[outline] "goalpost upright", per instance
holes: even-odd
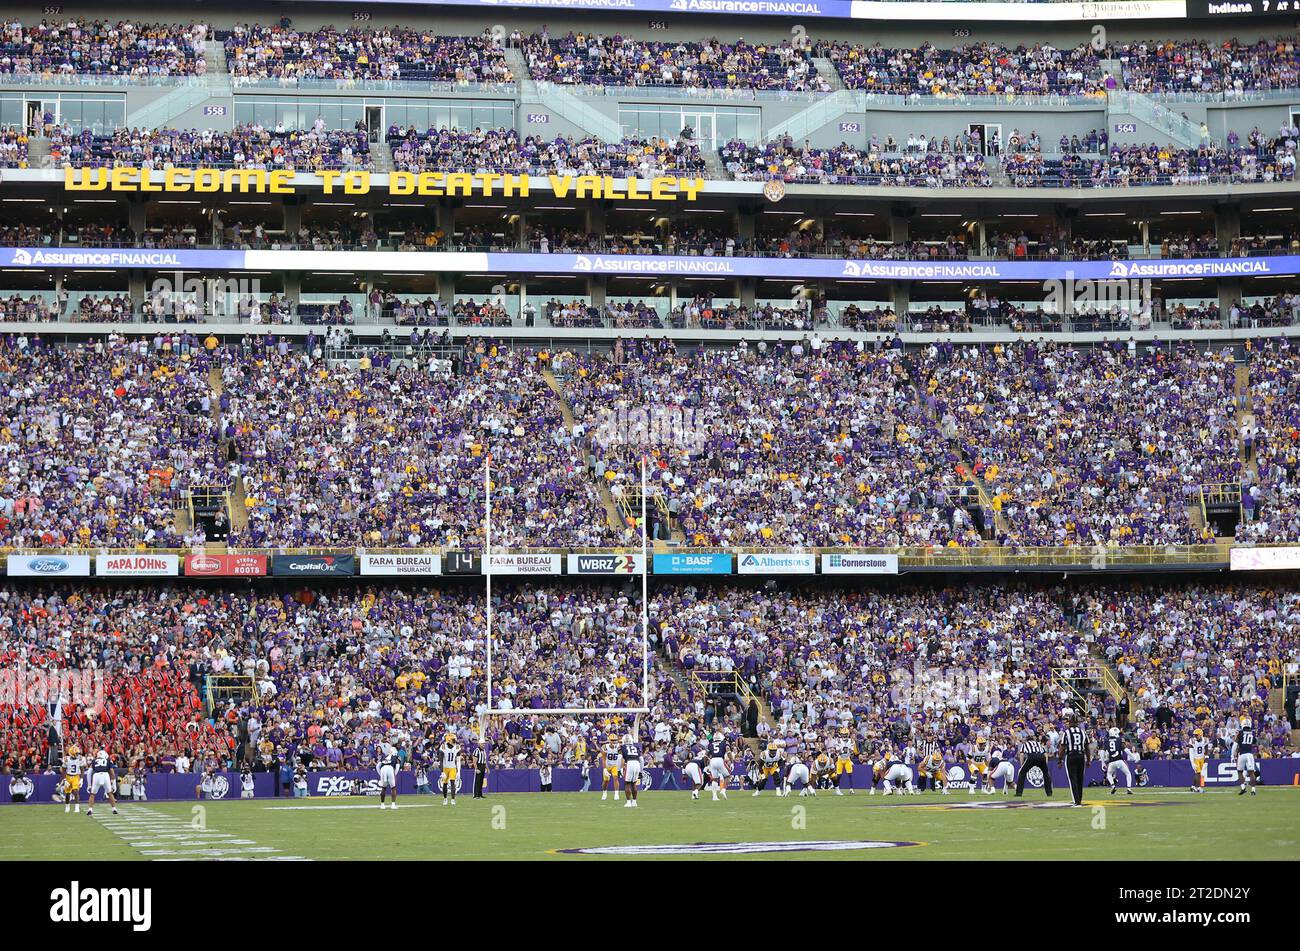
[[[480,741],[486,738],[488,721],[494,717],[511,716],[575,716],[592,715],[633,716],[635,726],[639,728],[641,715],[649,712],[648,701],[649,695],[648,584],[649,558],[647,512],[648,485],[647,478],[647,456],[641,455],[641,529],[642,655],[641,706],[525,708],[497,709],[493,692],[492,581],[491,524],[491,455],[488,451],[485,455],[485,516],[483,562],[482,568],[486,584],[486,604],[485,608],[487,696],[486,710],[480,720]]]

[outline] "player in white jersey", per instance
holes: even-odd
[[[1105,741],[1105,748],[1103,753],[1106,769],[1106,781],[1111,787],[1111,795],[1115,794],[1119,788],[1119,780],[1122,776],[1125,781],[1125,788],[1128,795],[1132,795],[1133,777],[1125,758],[1125,752],[1121,736],[1121,732],[1118,727],[1111,727]]]
[[[725,801],[727,797],[727,786],[732,774],[725,735],[720,731],[715,731],[709,740],[708,749],[709,760],[708,769],[708,775],[713,783],[713,801],[717,801],[719,791]]]
[[[602,801],[606,800],[611,786],[613,791],[613,798],[615,802],[619,801],[620,795],[619,781],[621,772],[620,767],[622,751],[621,746],[614,737],[610,736],[603,745],[601,750],[602,768]]]
[[[813,794],[810,773],[807,766],[797,752],[790,755],[784,779],[784,783],[778,794],[783,797],[788,797],[796,783],[801,783],[801,788],[799,793],[800,797]]]
[[[973,794],[981,787],[987,791],[991,791],[989,780],[990,744],[989,736],[976,736],[969,755],[969,764],[970,774],[968,786],[968,794]]]
[[[86,815],[92,816],[96,793],[102,791],[105,795],[111,807],[113,815],[118,813],[114,788],[115,771],[108,753],[101,749],[96,753],[91,766],[91,774]]]
[[[71,811],[80,813],[80,792],[83,774],[86,768],[86,761],[75,744],[66,749],[62,765],[63,777],[61,786],[64,797],[65,813]]]
[[[445,735],[443,744],[438,751],[441,765],[440,784],[443,794],[444,806],[449,804],[454,807],[456,803],[456,793],[460,775],[461,750],[454,735],[448,731]]]
[[[1256,795],[1259,776],[1256,758],[1257,739],[1250,717],[1242,716],[1240,720],[1240,726],[1233,743],[1232,754],[1236,764],[1240,782],[1239,795],[1244,795],[1248,788],[1251,796]]]
[[[692,788],[691,800],[698,800],[700,793],[704,786],[706,764],[702,753],[694,758],[687,761],[683,768],[684,775],[690,781]]]
[[[1192,769],[1193,781],[1190,791],[1194,793],[1203,793],[1206,776],[1206,766],[1208,759],[1208,743],[1202,729],[1196,728],[1188,745],[1188,757]]]
[[[393,810],[397,809],[397,780],[396,775],[399,758],[397,748],[391,743],[384,741],[379,745],[376,768],[379,776],[380,798],[380,809],[386,809],[385,794],[390,796]]]
[[[240,799],[250,799],[254,798],[255,792],[255,783],[253,773],[246,764],[241,770],[240,777]]]
[[[641,747],[637,738],[631,731],[624,736],[621,750],[623,769],[623,776],[624,788],[627,794],[627,801],[624,808],[637,808],[639,787],[642,774]]]
[[[895,784],[899,784],[910,794],[916,794],[912,768],[900,762],[882,759],[875,766],[876,773],[882,778],[883,795],[891,795]]]
[[[1000,749],[993,749],[990,754],[990,769],[988,774],[986,792],[990,794],[995,792],[995,781],[999,779],[1003,781],[1002,793],[1007,796],[1011,791],[1015,781],[1015,767],[1010,757]]]

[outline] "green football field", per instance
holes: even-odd
[[[398,811],[379,810],[373,798],[146,803],[123,805],[119,817],[100,806],[93,817],[65,813],[60,805],[38,804],[0,807],[0,860],[351,859],[539,859],[565,861],[653,856],[907,861],[933,859],[1300,859],[1300,788],[1265,788],[1253,799],[1225,790],[1196,795],[1176,790],[1139,790],[1131,797],[1090,789],[1083,808],[1060,807],[1060,795],[1048,802],[1038,790],[1020,800],[960,792],[903,797],[856,796],[781,799],[735,791],[727,801],[693,800],[679,792],[644,792],[637,810],[588,794],[522,794],[493,796],[477,802],[463,795],[453,810],[436,797],[405,796]],[[611,848],[621,850],[610,855],[565,850]]]

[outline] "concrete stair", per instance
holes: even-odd
[[[204,58],[206,75],[228,75],[229,71],[224,50],[224,44],[215,40],[208,40],[204,45]]]
[[[230,495],[230,522],[232,530],[241,532],[247,529],[248,521],[248,511],[246,503],[247,493],[242,476],[235,478],[232,483]]]
[[[379,142],[370,144],[370,155],[373,165],[373,172],[386,174],[396,171],[391,150],[386,140],[381,139]]]
[[[1238,364],[1235,368],[1235,385],[1234,392],[1238,406],[1237,421],[1239,434],[1246,425],[1254,425],[1255,419],[1252,394],[1250,383],[1249,364]],[[1253,455],[1248,458],[1243,441],[1239,450],[1243,464],[1254,478],[1258,478],[1257,462]]]
[[[830,87],[832,91],[838,91],[846,88],[841,77],[830,59],[825,57],[814,57],[812,61],[817,73]]]
[[[50,168],[52,164],[50,141],[43,136],[29,136],[28,143],[28,164],[31,169]]]
[[[702,144],[700,153],[704,160],[706,168],[706,178],[713,180],[725,180],[729,178],[718,151]]]
[[[992,501],[992,492],[988,484],[974,472],[974,462],[963,450],[963,475],[966,480],[976,491],[984,511],[993,512],[995,532],[1000,535],[1007,531],[1007,522],[1001,511],[995,510]],[[920,389],[914,388],[914,404],[921,414],[938,423],[935,415],[927,405]],[[988,544],[996,544],[996,539],[986,540]]]
[[[546,367],[541,370],[542,379],[552,391],[566,429],[572,432],[576,426],[576,421],[562,385],[550,368]],[[622,516],[604,480],[591,472],[590,476],[606,511],[607,524],[613,530],[621,534],[624,529]]]

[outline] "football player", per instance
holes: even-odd
[[[987,788],[991,791],[991,783],[988,776],[990,752],[989,739],[987,735],[981,735],[974,741],[969,758],[970,780],[967,793],[974,794],[978,788]]]
[[[639,785],[642,773],[641,752],[640,745],[634,733],[629,731],[624,737],[621,750],[624,787],[627,793],[627,801],[624,808],[638,808],[638,799]]]
[[[376,766],[379,778],[380,802],[379,809],[386,809],[385,796],[387,793],[391,798],[391,805],[393,810],[397,810],[397,786],[396,773],[399,759],[398,750],[393,744],[385,740],[378,745]]]
[[[452,732],[447,732],[444,737],[444,741],[439,750],[441,766],[440,784],[443,792],[444,805],[456,806],[455,800],[460,769],[461,750]]]
[[[730,780],[732,773],[726,738],[721,730],[714,730],[710,737],[708,744],[708,775],[713,784],[713,801],[718,801],[718,794],[720,791],[723,801],[727,799],[727,785]]]
[[[927,778],[932,790],[937,789],[941,791],[943,795],[949,795],[945,763],[941,745],[936,740],[928,740],[922,743],[919,773],[920,780],[919,785],[920,789],[924,791]]]
[[[801,797],[816,794],[811,784],[809,770],[806,764],[802,762],[799,754],[795,753],[790,756],[790,760],[785,777],[783,786],[779,795],[787,798],[796,782],[802,784],[799,794]]]
[[[1111,787],[1111,795],[1115,794],[1119,787],[1118,783],[1120,775],[1126,779],[1126,791],[1128,795],[1132,795],[1133,776],[1125,759],[1125,752],[1120,729],[1116,727],[1111,727],[1105,740],[1104,756],[1106,767],[1106,781]]]
[[[62,784],[65,804],[65,813],[72,811],[76,813],[80,813],[80,793],[82,778],[86,763],[81,754],[79,747],[74,744],[67,748],[62,766],[63,776]]]
[[[1240,728],[1237,733],[1232,746],[1232,758],[1235,760],[1240,780],[1239,796],[1246,794],[1248,787],[1251,796],[1256,795],[1259,776],[1256,760],[1256,750],[1257,740],[1250,717],[1243,715],[1240,719]]]
[[[769,778],[773,778],[774,789],[779,793],[782,784],[784,752],[776,740],[771,740],[759,756],[758,769],[758,779],[753,795],[757,798],[765,787]]]
[[[829,754],[822,752],[814,759],[812,768],[813,778],[813,785],[815,790],[828,790],[836,787],[835,764]]]
[[[908,794],[918,794],[913,781],[913,773],[912,768],[896,760],[882,758],[875,766],[874,771],[883,783],[883,795],[887,796],[893,793],[894,784],[901,784]]]
[[[619,801],[619,765],[621,752],[619,744],[614,737],[610,736],[603,745],[601,752],[602,774],[602,801],[606,800],[611,786],[614,793],[613,797],[615,802]]]
[[[1005,755],[1003,749],[991,749],[989,756],[989,768],[986,792],[990,794],[995,793],[995,782],[1000,778],[1003,783],[1002,792],[1004,796],[1010,793],[1015,781],[1015,766],[1010,757]]]
[[[1208,744],[1202,729],[1196,728],[1191,739],[1188,744],[1188,754],[1193,773],[1193,784],[1189,790],[1194,793],[1203,793],[1204,789],[1208,748]]]
[[[840,729],[838,737],[834,741],[835,762],[834,767],[834,780],[835,793],[838,797],[843,795],[842,783],[843,777],[848,776],[849,793],[853,794],[852,780],[853,768],[853,758],[857,753],[857,747],[849,728],[845,727]]]
[[[114,789],[115,770],[108,754],[105,750],[101,749],[95,755],[91,768],[91,778],[89,786],[87,816],[92,816],[96,793],[102,789],[111,807],[113,814],[118,814]]]
[[[685,776],[690,782],[692,787],[692,800],[698,800],[700,793],[704,786],[706,764],[704,754],[701,752],[684,764],[683,772]]]

